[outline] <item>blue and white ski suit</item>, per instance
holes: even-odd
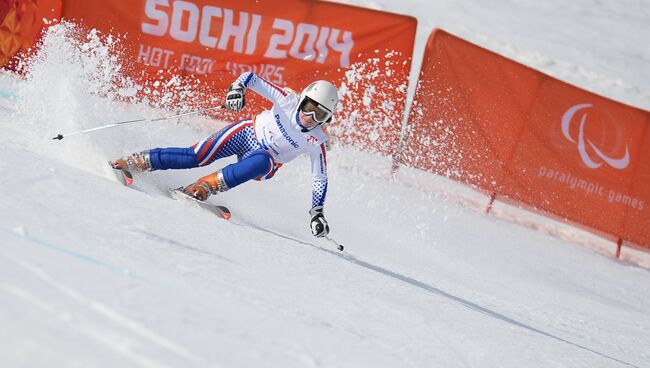
[[[207,165],[221,158],[236,155],[238,160],[222,169],[224,180],[230,189],[252,179],[262,180],[271,178],[281,165],[289,162],[303,154],[309,154],[311,161],[313,185],[312,192],[312,207],[324,205],[328,187],[326,147],[328,136],[320,125],[307,132],[303,132],[303,127],[299,119],[298,98],[294,93],[287,92],[253,73],[248,72],[239,76],[236,81],[273,102],[273,106],[251,119],[247,119],[231,124],[190,147],[184,148],[157,148],[150,150],[151,165],[153,170],[193,168]]]

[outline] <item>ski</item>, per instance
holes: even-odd
[[[113,169],[116,171],[116,175],[121,182],[126,186],[131,186],[133,183],[133,177],[132,173],[127,170],[121,169]]]
[[[231,211],[226,207],[221,205],[217,205],[200,201],[182,191],[183,187],[173,189],[169,189],[170,198],[175,199],[188,200],[213,213],[220,218],[228,220],[231,219]],[[133,185],[134,181],[133,175],[130,171],[123,169],[114,169],[118,180],[124,185],[130,187]]]
[[[187,194],[183,191],[183,187],[179,187],[181,188],[172,189],[169,191],[172,198],[177,199],[187,200],[192,202],[205,209],[213,213],[219,217],[226,220],[230,220],[232,216],[230,210],[226,207],[221,205],[217,205],[201,201]]]

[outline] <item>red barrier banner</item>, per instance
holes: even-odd
[[[28,51],[36,42],[39,35],[45,24],[44,19],[51,20],[58,19],[61,14],[63,0],[3,0],[0,4],[0,67],[6,67],[10,69],[15,69],[17,61],[21,58],[28,56]]]
[[[605,98],[565,83],[437,29],[430,37],[422,66],[418,88],[409,119],[408,135],[398,161],[404,164],[438,173],[554,215],[650,248],[650,113]]]
[[[142,0],[124,1],[102,0],[65,0],[63,13],[64,19],[80,21],[84,26],[124,36],[124,58],[133,74],[143,73],[146,80],[168,79],[170,75],[196,77],[213,97],[223,98],[227,86],[242,72],[251,71],[282,87],[290,87],[298,91],[315,79],[329,79],[339,86],[342,94],[342,107],[329,129],[342,141],[391,155],[397,142],[403,114],[416,26],[416,18],[323,1],[288,0],[282,2],[261,0]]]

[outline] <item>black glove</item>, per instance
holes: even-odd
[[[240,112],[245,106],[245,86],[238,82],[234,82],[229,88],[228,92],[226,96],[225,108],[236,112]]]
[[[323,206],[317,206],[312,208],[309,212],[312,217],[311,220],[310,227],[313,235],[317,237],[322,237],[326,236],[329,232],[329,226],[327,222],[324,217],[323,210]]]

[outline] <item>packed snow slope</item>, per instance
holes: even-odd
[[[122,127],[53,141],[53,136],[106,123],[176,113],[142,104],[126,104],[113,97],[131,92],[110,88],[119,70],[100,41],[89,42],[85,53],[62,33],[51,35],[26,81],[10,76],[0,77],[0,145],[3,151],[0,167],[0,363],[1,367],[434,367],[650,367],[650,271],[602,255],[586,247],[515,222],[481,213],[468,201],[458,201],[459,188],[427,174],[403,169],[395,179],[388,176],[389,160],[337,146],[328,155],[330,183],[326,212],[334,239],[347,247],[340,253],[330,241],[312,238],[308,226],[311,189],[309,159],[299,159],[283,167],[271,181],[247,184],[216,197],[235,214],[230,223],[190,204],[169,199],[166,190],[186,184],[226,163],[195,170],[169,171],[138,175],[136,190],[122,187],[105,161],[134,151],[159,146],[189,146],[225,124],[200,117]],[[597,81],[606,80],[646,89],[638,91],[613,88],[613,96],[643,107],[647,102],[647,45],[640,43],[624,50],[628,58],[602,47],[599,37],[585,37],[582,29],[636,36],[647,27],[648,4],[636,1],[634,9],[599,3],[573,2],[564,14],[562,2],[497,2],[470,6],[468,2],[400,2],[372,2],[373,6],[418,15],[421,25],[443,20],[443,11],[468,33],[486,34],[489,42],[524,49],[559,66],[568,65],[558,57],[570,45],[597,56],[598,63],[571,59],[576,67],[594,71]],[[569,40],[555,48],[552,34],[527,30],[545,22],[556,23],[557,30],[575,26],[575,32],[564,31]],[[502,12],[513,22],[493,22],[491,16]],[[584,80],[584,86],[597,90],[601,85]],[[556,226],[534,217],[541,228]],[[621,52],[625,46],[609,41],[610,47]],[[578,230],[562,229],[563,233],[578,234]]]

